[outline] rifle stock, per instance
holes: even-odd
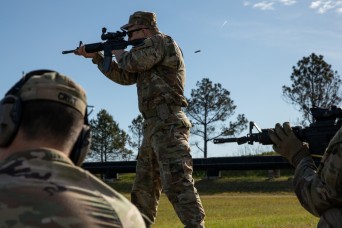
[[[341,127],[342,123],[341,119],[342,117],[342,109],[332,105],[330,109],[318,108],[317,107],[311,108],[311,112],[314,118],[314,122],[307,127],[297,126],[292,127],[293,132],[300,140],[309,144],[309,149],[312,154],[322,155],[329,143],[332,138]],[[249,128],[249,134],[246,136],[235,138],[217,138],[213,140],[214,144],[228,143],[235,142],[239,145],[247,143],[250,144],[257,142],[263,145],[272,145],[273,143],[270,138],[268,134],[268,129],[262,129],[258,128],[256,124],[251,120]],[[254,126],[258,131],[258,133],[252,133]]]

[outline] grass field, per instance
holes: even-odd
[[[241,227],[254,228],[272,227],[276,228],[281,227],[316,227],[318,219],[303,209],[293,192],[291,181],[287,175],[274,179],[270,181],[261,174],[256,176],[247,173],[244,175],[231,175],[231,171],[229,176],[226,175],[221,178],[213,180],[202,179],[200,178],[196,180],[196,186],[199,192],[206,214],[206,227],[210,228]],[[163,193],[159,204],[157,219],[154,228],[179,228],[183,226],[176,215],[171,205]],[[130,174],[125,174],[116,182],[109,184],[129,198],[129,192],[131,188],[134,175]]]
[[[206,212],[206,227],[211,228],[224,228],[237,227],[235,228],[246,227],[258,227],[262,228],[267,227],[272,227],[276,228],[281,227],[316,227],[317,225],[318,219],[310,214],[301,207],[297,199],[293,194],[285,193],[280,194],[230,193],[221,193],[223,194],[208,195],[202,194],[201,199]],[[153,227],[160,228],[179,228],[183,227],[173,210],[171,205],[164,194],[160,201],[157,220]]]

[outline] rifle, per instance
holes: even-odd
[[[93,43],[89,44],[85,44],[85,51],[88,53],[93,53],[101,51],[104,51],[104,55],[103,68],[107,73],[109,71],[111,62],[112,62],[112,50],[118,50],[125,49],[128,45],[132,45],[134,46],[139,45],[143,43],[144,39],[138,39],[130,41],[128,41],[124,40],[125,35],[126,37],[127,32],[121,29],[123,31],[112,32],[108,32],[107,34],[107,29],[103,26],[102,31],[101,39],[107,41],[103,42]],[[82,45],[82,41],[80,41],[79,45],[80,46],[73,50],[63,51],[62,50],[62,54],[66,54],[73,53]]]
[[[323,155],[327,146],[332,138],[341,127],[342,125],[342,109],[332,105],[329,109],[314,107],[310,109],[312,116],[313,114],[314,122],[307,127],[297,126],[292,127],[293,132],[300,140],[309,144],[309,149],[311,154],[318,155]],[[261,129],[252,121],[250,121],[249,126],[249,135],[237,138],[217,138],[213,140],[214,144],[228,143],[235,142],[239,144],[237,145],[247,143],[252,145],[255,141],[263,145],[269,145],[273,144],[269,136],[268,131],[270,129]],[[257,129],[258,133],[252,133],[253,128]]]

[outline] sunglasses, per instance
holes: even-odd
[[[128,31],[127,32],[128,37],[131,38],[132,37],[134,32],[140,31],[141,30],[146,28],[138,28],[136,29],[135,29]]]

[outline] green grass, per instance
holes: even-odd
[[[275,227],[316,227],[317,225],[318,219],[310,214],[301,207],[296,197],[292,194],[287,193],[277,194],[226,193],[210,195],[201,194],[201,199],[206,212],[206,227],[220,228],[223,227]],[[159,206],[157,219],[155,225],[152,227],[161,228],[169,228],[171,223],[173,228],[183,227],[172,208],[165,195],[162,195]]]
[[[222,178],[212,180],[202,179],[197,179],[195,185],[199,192],[206,214],[206,227],[212,228],[231,227],[249,227],[253,228],[266,227],[316,227],[318,219],[303,209],[293,192],[291,180],[291,175],[285,175],[272,180],[268,180],[264,172],[236,172],[229,172],[229,174],[223,174]],[[153,227],[158,228],[174,228],[183,227],[175,213],[171,205],[164,194],[162,194],[160,201],[156,223]],[[134,174],[125,174],[120,176],[120,179],[113,183],[109,183],[113,188],[122,193],[128,198],[134,176]],[[193,176],[200,178],[201,174]]]

